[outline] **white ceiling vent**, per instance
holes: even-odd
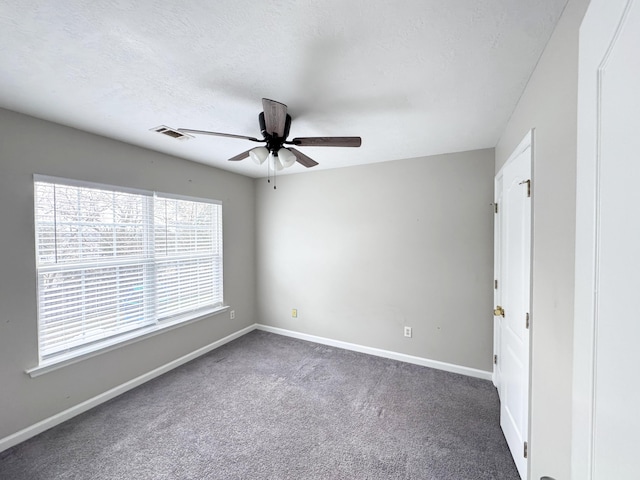
[[[163,125],[150,129],[151,130],[176,139],[181,140],[187,140],[193,138],[193,136],[179,131]]]

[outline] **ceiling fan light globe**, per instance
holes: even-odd
[[[280,171],[284,169],[285,168],[279,157],[272,154],[270,154],[269,157],[269,164],[271,169],[276,171]]]
[[[285,148],[281,148],[278,153],[278,157],[284,168],[291,167],[296,161],[296,156],[289,150]]]
[[[249,151],[249,155],[252,160],[258,165],[262,165],[270,155],[269,150],[265,147],[257,147]]]

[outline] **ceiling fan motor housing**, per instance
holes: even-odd
[[[291,123],[291,116],[287,113],[285,123],[283,136],[281,137],[276,136],[269,133],[266,128],[264,112],[259,113],[259,121],[260,129],[266,144],[267,149],[276,157],[278,152],[282,147],[286,139],[289,135]]]

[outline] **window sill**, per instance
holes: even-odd
[[[137,342],[182,326],[196,322],[212,315],[216,315],[224,312],[228,310],[229,306],[223,306],[201,311],[192,317],[182,317],[176,320],[165,322],[159,325],[155,325],[119,336],[115,338],[106,340],[90,346],[66,353],[41,361],[38,366],[24,371],[32,378],[34,378],[58,369],[81,361]]]

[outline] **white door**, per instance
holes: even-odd
[[[640,290],[640,0],[592,0],[580,30],[576,252],[576,295],[574,329],[573,453],[572,478],[576,480],[628,480],[640,478],[640,374],[639,369],[640,315],[638,309]]]
[[[529,358],[531,236],[531,133],[519,146],[498,175],[496,185],[500,184],[502,193],[498,208],[498,222],[500,226],[499,251],[498,294],[502,303],[497,309],[499,327],[498,382],[501,402],[500,423],[521,478],[527,479],[527,456],[529,388]]]

